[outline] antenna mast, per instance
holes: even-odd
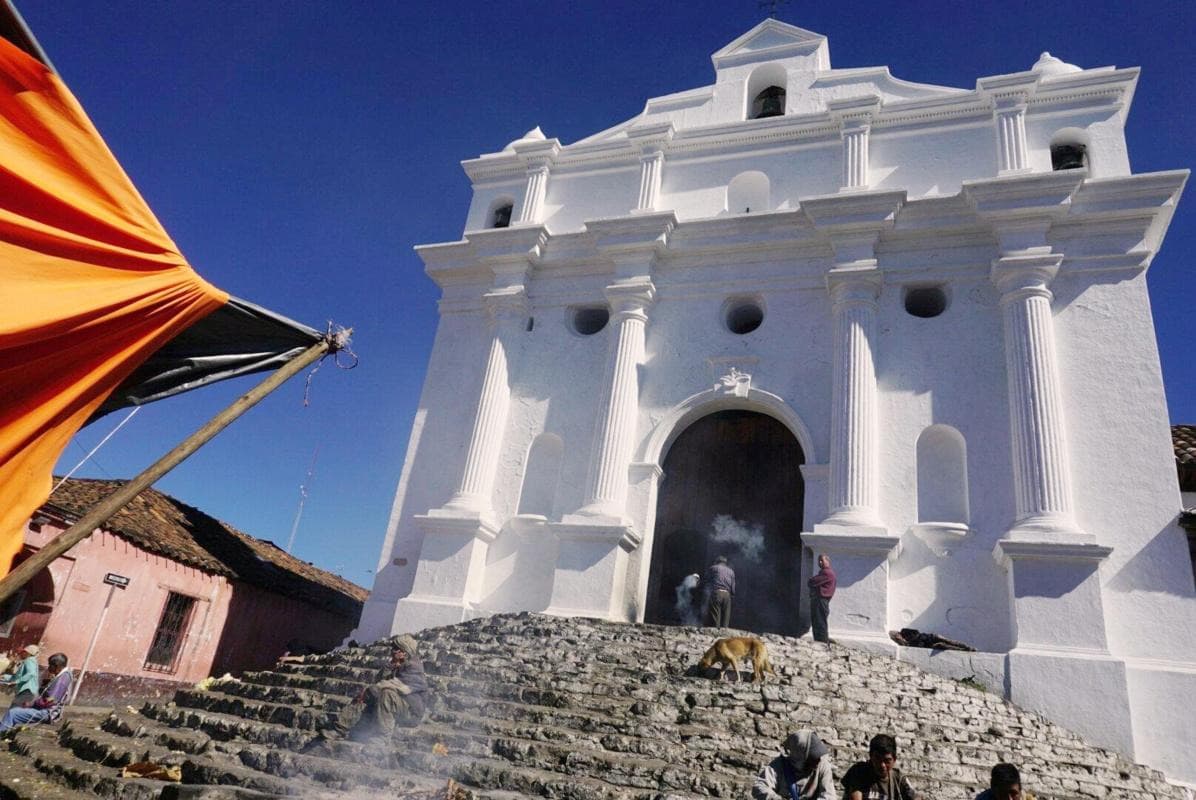
[[[304,480],[299,489],[300,498],[292,527],[286,549],[287,554],[291,554],[304,507],[305,501],[308,495],[308,487],[314,474],[314,469],[318,455],[319,449],[318,444],[313,452],[313,456]]]

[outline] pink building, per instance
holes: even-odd
[[[0,652],[40,641],[44,659],[54,652],[64,652],[77,675],[85,668],[81,699],[155,695],[212,675],[271,667],[282,653],[298,649],[325,650],[339,645],[356,626],[367,592],[359,586],[288,555],[272,543],[252,537],[160,492],[149,489],[0,607]],[[95,480],[67,480],[27,525],[23,557],[37,550],[124,482]]]

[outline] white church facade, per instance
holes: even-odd
[[[800,635],[809,626],[805,585],[815,554],[828,553],[840,579],[830,618],[831,637],[982,681],[1008,698],[1185,781],[1196,783],[1189,750],[1196,733],[1196,596],[1183,532],[1163,386],[1145,280],[1189,173],[1132,173],[1123,129],[1139,74],[1134,68],[1081,69],[1045,54],[1026,71],[980,79],[968,90],[905,82],[881,68],[833,69],[826,37],[769,19],[714,54],[715,84],[649,100],[640,116],[568,146],[535,130],[498,152],[464,162],[474,194],[461,240],[417,248],[441,294],[440,321],[373,590],[356,637],[366,639],[512,610],[667,623],[685,618],[675,590],[680,579],[726,554],[739,575],[732,626]],[[887,632],[907,626],[970,643],[980,652],[935,654],[895,646]]]

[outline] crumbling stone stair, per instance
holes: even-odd
[[[138,712],[74,718],[58,730],[46,726],[20,731],[0,757],[0,798],[227,798],[385,796],[435,787],[451,776],[484,799],[529,796],[582,800],[746,797],[754,774],[790,729],[813,727],[832,747],[838,775],[863,755],[872,733],[886,730],[899,738],[901,766],[929,799],[964,800],[984,786],[992,763],[1015,761],[1039,797],[1072,800],[1131,797],[1152,800],[1184,797],[1157,772],[1085,743],[1079,737],[982,690],[920,672],[911,665],[833,645],[765,635],[779,678],[763,686],[719,681],[695,674],[694,663],[717,633],[706,629],[621,624],[524,614],[498,616],[423,632],[418,638],[436,700],[420,727],[401,731],[392,743],[336,742],[331,753],[318,756],[299,753],[388,658],[387,643],[312,657],[205,691],[182,690],[171,704],[148,704]],[[184,786],[117,778],[119,767],[140,759],[181,766]]]

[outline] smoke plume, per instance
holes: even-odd
[[[682,625],[696,626],[700,623],[699,612],[695,608],[693,600],[694,591],[700,579],[699,575],[695,573],[687,576],[675,589],[676,600],[675,605],[677,616]]]
[[[736,547],[743,558],[753,563],[759,563],[765,547],[763,526],[757,524],[750,527],[726,514],[719,514],[713,521],[714,532],[712,536],[712,541],[722,544],[728,544]]]

